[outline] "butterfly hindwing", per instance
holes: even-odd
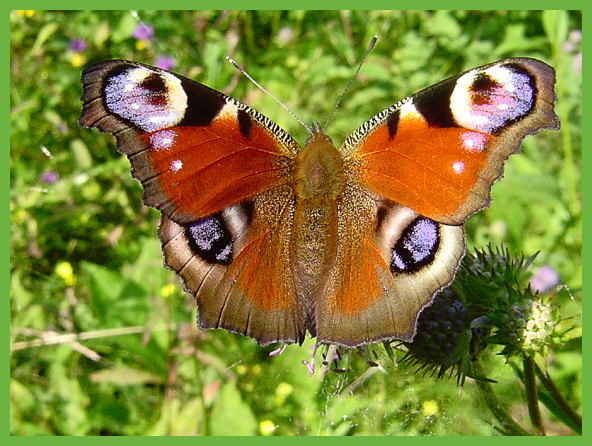
[[[335,343],[349,347],[393,338],[405,340],[414,338],[417,315],[431,302],[435,293],[450,283],[465,252],[463,227],[444,225],[421,216],[410,209],[393,203],[384,203],[369,196],[363,189],[351,183],[339,199],[339,243],[335,266],[329,275],[322,297],[316,304],[317,341],[325,343]]]
[[[194,295],[198,305],[198,325],[202,328],[221,328],[253,338],[262,345],[280,341],[287,342],[302,342],[307,328],[304,317],[295,297],[296,293],[290,271],[289,236],[293,211],[293,196],[289,190],[277,191],[271,203],[259,198],[251,205],[235,205],[218,214],[188,225],[180,225],[163,216],[159,232],[167,265],[183,278],[187,290]]]

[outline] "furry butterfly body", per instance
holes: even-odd
[[[489,205],[491,184],[502,175],[504,161],[519,149],[522,138],[541,129],[560,127],[554,112],[554,70],[535,59],[519,58],[500,61],[449,78],[385,109],[358,128],[338,149],[316,124],[303,148],[268,118],[236,100],[182,76],[134,62],[115,60],[92,65],[83,71],[83,109],[79,124],[115,135],[119,151],[128,156],[134,177],[144,185],[144,202],[163,213],[159,233],[166,264],[183,278],[186,289],[196,297],[200,328],[221,328],[253,338],[260,344],[301,342],[308,331],[320,343],[351,347],[387,339],[412,340],[420,311],[432,302],[433,295],[452,281],[465,250],[463,223],[469,215]]]

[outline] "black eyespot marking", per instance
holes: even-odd
[[[450,98],[456,86],[458,76],[446,80],[425,89],[415,95],[413,99],[413,103],[416,109],[424,118],[431,127],[454,127],[458,126],[453,116],[450,104]]]
[[[156,73],[150,73],[140,84],[140,88],[149,91],[153,94],[146,96],[149,100],[151,105],[156,106],[166,107],[168,103],[167,99],[168,95],[168,90],[166,84],[160,75]]]
[[[440,244],[440,233],[438,224],[432,220],[424,217],[417,217],[404,230],[392,249],[392,255],[390,265],[391,272],[396,273],[412,273],[416,272],[425,266],[431,264],[434,260]]]
[[[233,242],[231,234],[220,214],[216,214],[212,216],[204,218],[186,226],[186,235],[190,246],[193,252],[207,262],[212,264],[229,265],[232,259],[232,254]]]
[[[183,118],[179,125],[182,126],[208,126],[212,121],[220,112],[226,103],[224,96],[218,92],[205,86],[181,77],[177,76],[181,81],[182,88],[187,93],[187,107]]]
[[[252,121],[250,116],[244,109],[239,109],[237,113],[238,121],[239,125],[239,129],[244,138],[246,139],[249,137],[249,133],[252,125]]]
[[[386,121],[387,127],[389,134],[389,138],[392,139],[396,136],[399,121],[400,117],[400,109],[399,109],[389,115]]]
[[[130,66],[126,64],[122,64],[113,68],[106,73],[102,80],[103,82],[103,88],[101,88],[101,91],[104,91],[104,86],[111,82],[111,79],[123,73],[127,73],[130,69],[131,68]]]
[[[530,84],[534,87],[532,84],[533,75],[526,69],[522,66],[518,64],[514,63],[507,63],[503,65],[503,66],[511,71],[516,74],[521,74],[527,76],[530,80]]]
[[[489,93],[499,87],[499,83],[491,77],[485,73],[481,72],[476,75],[471,86],[471,90],[473,93],[477,93],[485,97],[487,97]],[[477,102],[474,97],[472,101]]]
[[[165,82],[159,74],[152,72],[144,79],[142,81],[140,85],[143,89],[149,90],[155,93],[166,93],[167,89]]]

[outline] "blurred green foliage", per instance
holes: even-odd
[[[486,405],[474,396],[469,382],[460,398],[454,381],[437,381],[392,364],[386,355],[378,359],[387,373],[378,373],[353,351],[346,374],[316,373],[311,379],[301,362],[311,354],[306,347],[289,346],[281,355],[269,357],[272,347],[263,349],[247,339],[221,332],[199,332],[195,327],[193,299],[182,292],[177,277],[163,268],[156,233],[158,213],[141,205],[141,187],[129,174],[129,162],[115,151],[113,138],[78,126],[81,67],[109,58],[124,58],[155,65],[158,57],[172,57],[173,70],[237,97],[268,116],[303,143],[307,132],[271,99],[261,93],[223,59],[227,53],[306,122],[325,121],[373,34],[379,40],[327,129],[336,144],[367,119],[401,98],[458,72],[505,57],[528,56],[544,60],[557,69],[557,111],[563,126],[560,132],[543,132],[524,141],[522,152],[508,161],[504,179],[493,187],[493,206],[468,220],[467,229],[470,246],[504,243],[510,250],[528,255],[540,250],[535,266],[551,265],[576,299],[562,302],[567,312],[576,313],[581,309],[581,12],[556,11],[257,11],[141,11],[136,15],[128,11],[11,11],[10,16],[11,80],[10,147],[11,295],[11,435],[184,435],[188,434],[339,435],[495,435]],[[581,344],[576,342],[556,351],[549,366],[562,390],[576,408],[581,406]],[[519,418],[524,415],[522,391],[508,367],[491,355],[491,379]],[[154,33],[143,40],[132,37],[140,19]],[[569,434],[547,413],[550,433]]]

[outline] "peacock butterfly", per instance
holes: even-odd
[[[544,128],[559,129],[559,123],[554,111],[554,70],[543,62],[525,57],[498,61],[452,77],[411,96],[378,113],[353,132],[338,150],[316,123],[303,149],[274,122],[233,98],[177,74],[134,62],[113,59],[87,67],[82,73],[83,109],[78,124],[115,135],[119,151],[129,158],[133,176],[142,183],[144,203],[162,212],[159,234],[166,265],[182,277],[187,291],[195,295],[200,328],[220,328],[252,338],[260,344],[302,342],[307,332],[321,343],[350,347],[390,339],[412,340],[420,311],[431,303],[435,294],[451,282],[465,251],[463,223],[469,215],[489,205],[491,184],[501,176],[505,160],[518,150],[523,137]]]

